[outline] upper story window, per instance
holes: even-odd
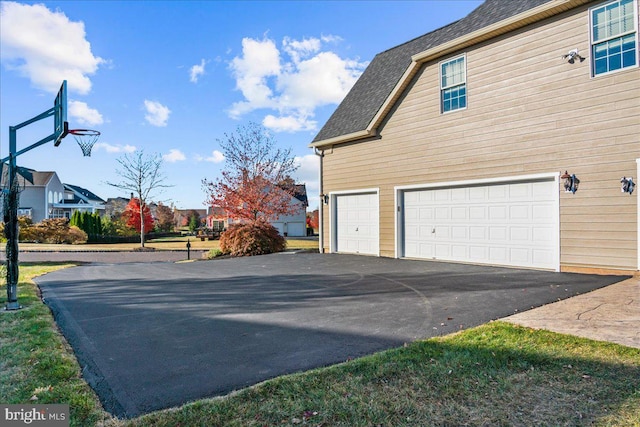
[[[591,38],[592,60],[592,71],[594,76],[618,70],[636,66],[638,62],[637,54],[637,24],[635,11],[637,10],[636,0],[615,0],[591,9]]]
[[[467,103],[466,90],[466,58],[464,55],[459,57],[440,63],[441,95],[441,112],[444,113],[466,108]]]

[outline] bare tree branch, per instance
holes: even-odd
[[[141,247],[144,247],[144,236],[145,232],[144,228],[143,211],[150,197],[161,193],[161,189],[171,187],[171,185],[165,184],[166,176],[161,172],[162,162],[162,157],[158,154],[146,155],[142,149],[131,154],[126,154],[116,160],[120,166],[115,172],[120,176],[121,180],[118,182],[105,182],[109,185],[134,194],[140,202],[141,228]]]

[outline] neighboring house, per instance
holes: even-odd
[[[282,236],[295,237],[306,236],[306,209],[308,206],[308,202],[305,184],[296,184],[294,187],[294,193],[291,199],[290,205],[294,206],[294,214],[279,217],[271,223],[279,232]]]
[[[103,214],[105,207],[105,201],[90,191],[79,186],[68,184],[64,184],[65,191],[63,199],[56,203],[53,203],[53,209],[50,217],[57,218],[63,217],[70,218],[75,211]],[[56,200],[54,195],[51,200]]]
[[[87,190],[77,186],[65,184],[61,182],[56,172],[51,171],[43,172],[27,169],[32,174],[33,184],[18,174],[18,182],[21,189],[18,210],[18,216],[29,216],[35,224],[45,219],[65,217],[69,219],[75,210],[86,211],[93,213],[102,209],[104,201],[94,194]],[[7,176],[7,167],[2,164],[2,186],[4,186]]]
[[[108,198],[106,202],[104,202],[104,210],[100,215],[107,216],[111,219],[115,219],[120,217],[123,214],[132,198],[135,198],[132,192],[130,198],[117,197],[115,198]],[[157,205],[155,202],[151,202],[146,204],[147,205],[152,216],[155,220],[156,216]]]
[[[390,257],[437,260],[568,271],[607,269],[626,272],[638,270],[640,263],[638,230],[640,190],[632,194],[621,192],[621,179],[640,176],[640,71],[638,67],[638,1],[528,0],[487,0],[465,18],[377,55],[310,145],[321,158],[322,195],[320,251],[356,253]],[[578,192],[565,192],[564,171],[580,180]]]
[[[120,197],[116,197],[114,198],[108,198],[105,204],[105,208],[104,215],[109,217],[111,219],[115,219],[120,217],[125,210],[130,200],[126,198]]]
[[[224,211],[221,207],[215,206],[211,206],[207,209],[206,224],[206,228],[215,231],[221,231],[225,230],[228,226],[229,220]]]
[[[306,236],[306,210],[308,203],[306,188],[305,184],[295,184],[294,189],[294,194],[291,198],[290,205],[294,207],[294,213],[289,215],[279,217],[271,223],[278,231],[282,236],[295,237]],[[208,208],[207,221],[207,228],[217,230],[221,227],[225,229],[235,221],[228,218],[222,208],[216,206]]]
[[[30,217],[34,223],[40,222],[44,219],[50,218],[55,210],[55,204],[59,202],[63,199],[65,190],[63,185],[56,173],[52,171],[42,172],[31,170],[27,170],[32,174],[33,184],[18,174],[18,183],[21,190],[19,200],[18,215]],[[4,163],[2,166],[2,187],[6,187],[7,175],[7,168]]]

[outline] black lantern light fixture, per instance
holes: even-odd
[[[560,177],[564,180],[564,184],[565,192],[575,194],[578,190],[579,185],[580,181],[576,176],[575,174],[571,174],[570,176],[566,170],[565,173]]]
[[[631,195],[633,192],[636,184],[633,181],[633,177],[622,177],[621,181],[621,192],[630,194]]]

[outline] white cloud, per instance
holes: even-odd
[[[68,106],[68,110],[69,116],[77,120],[80,124],[91,125],[99,125],[104,123],[104,119],[98,110],[90,108],[85,102],[77,101],[69,101]]]
[[[164,154],[162,157],[163,160],[170,163],[173,163],[186,160],[186,157],[184,153],[177,149],[171,149],[168,154]]]
[[[85,94],[89,92],[92,84],[89,76],[95,73],[100,65],[105,62],[102,58],[93,55],[90,44],[86,39],[84,23],[70,21],[64,13],[51,11],[43,4],[30,5],[7,1],[2,1],[0,5],[0,59],[6,68],[17,71],[29,79],[35,87],[53,93],[57,92],[63,80],[68,80],[69,91]]]
[[[294,63],[298,63],[302,57],[306,57],[320,50],[322,40],[315,38],[308,38],[300,41],[291,39],[289,37],[285,37],[282,44],[285,52],[290,56]]]
[[[339,36],[331,35],[323,35],[322,37],[321,35],[321,40],[326,43],[338,43],[344,40]]]
[[[217,150],[213,150],[210,157],[196,156],[196,160],[199,161],[203,161],[215,163],[219,163],[223,162],[225,158],[222,152],[221,152]]]
[[[295,132],[308,130],[308,131],[316,129],[317,122],[309,119],[307,115],[293,116],[295,115],[277,117],[270,114],[263,119],[262,124],[267,128],[271,129],[275,132]]]
[[[165,106],[158,102],[154,101],[145,100],[144,102],[146,113],[145,118],[147,122],[154,126],[161,127],[167,126],[168,119],[171,112],[169,108]]]
[[[273,94],[267,80],[268,77],[277,76],[280,72],[280,59],[279,52],[272,40],[256,40],[245,37],[242,41],[243,51],[243,56],[234,58],[231,62],[230,67],[236,82],[236,88],[241,91],[246,100],[234,103],[230,111],[231,117],[236,118],[257,108],[272,108],[276,105],[271,98]]]
[[[99,142],[94,145],[93,149],[103,150],[109,153],[134,153],[137,149],[136,147],[128,144],[124,145],[114,145],[107,143]]]
[[[200,76],[204,75],[205,73],[205,67],[206,63],[205,59],[202,59],[200,64],[198,65],[193,65],[190,69],[190,81],[193,83],[197,83]]]
[[[233,104],[228,112],[231,117],[236,118],[255,110],[263,109],[272,110],[263,118],[263,125],[277,132],[292,132],[317,130],[317,123],[314,119],[315,109],[322,106],[341,102],[365,68],[368,63],[355,60],[342,58],[334,52],[322,49],[325,44],[341,42],[341,38],[329,35],[318,38],[308,38],[297,40],[285,37],[279,50],[274,41],[266,38],[259,40],[244,38],[242,42],[242,54],[231,61],[230,68],[236,81],[236,87],[242,94],[244,99]]]

